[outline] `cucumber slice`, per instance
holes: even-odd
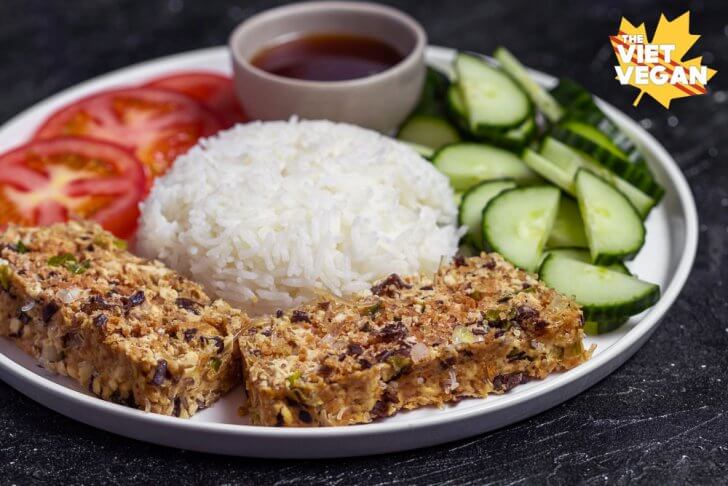
[[[657,204],[657,201],[646,194],[628,182],[593,161],[586,156],[583,160],[583,167],[591,171],[599,176],[620,191],[632,204],[640,215],[643,220],[647,217],[652,208]]]
[[[561,127],[579,136],[579,138],[588,140],[593,145],[597,146],[593,149],[596,154],[589,154],[599,161],[599,153],[604,152],[626,160],[625,154],[604,134],[592,126],[579,121],[569,119],[560,124]]]
[[[504,131],[499,131],[495,130],[479,134],[480,138],[483,138],[497,145],[508,148],[517,149],[521,149],[530,143],[536,134],[537,126],[532,115],[518,126]],[[455,124],[465,131],[469,131],[467,111],[462,100],[462,96],[457,85],[453,84],[449,88],[447,96],[449,113]]]
[[[589,335],[597,335],[609,333],[617,329],[627,322],[630,318],[626,317],[625,318],[603,319],[598,322],[593,320],[584,322],[583,328],[584,332]]]
[[[451,84],[446,95],[448,111],[456,125],[465,131],[469,131],[467,111],[459,89],[457,84]]]
[[[529,144],[535,137],[537,130],[537,125],[533,116],[531,116],[517,127],[510,129],[503,134],[493,137],[494,142],[506,147],[517,149],[521,149]]]
[[[608,264],[618,260],[633,258],[644,244],[645,234],[645,229],[641,219],[635,208],[623,194],[603,179],[585,169],[580,169],[576,175],[575,184],[577,198],[586,233],[593,262],[597,264]]]
[[[573,168],[582,166],[581,153],[556,139],[550,136],[545,136],[541,144],[540,154],[544,157],[565,170],[569,170]]]
[[[499,47],[495,50],[494,57],[500,63],[502,68],[512,77],[529,96],[534,104],[544,115],[550,121],[555,123],[561,119],[564,113],[563,109],[560,105],[550,94],[534,81],[526,69],[508,50],[503,47]]]
[[[575,164],[567,167],[563,168],[555,163],[530,149],[526,149],[523,153],[523,160],[528,167],[543,177],[559,187],[569,194],[574,195],[574,190],[573,183],[574,177],[578,168]]]
[[[483,211],[483,240],[491,248],[515,265],[532,272],[538,269],[544,245],[551,230],[558,210],[560,190],[552,186],[535,186],[531,187],[506,190],[491,200]]]
[[[468,115],[468,124],[472,133],[476,134],[493,130],[504,130],[520,125],[531,113],[531,106],[528,98],[524,93],[506,74],[477,57],[465,54],[458,54],[455,60],[455,67],[458,79],[458,83]]]
[[[562,257],[569,258],[586,263],[591,263],[591,257],[588,249],[581,248],[577,247],[562,247],[560,248],[556,248],[550,249],[544,252],[544,260],[550,255],[554,255]]]
[[[459,143],[446,146],[437,152],[433,159],[435,167],[449,177],[451,184],[455,191],[464,191],[485,180],[501,179],[506,178],[512,179],[518,184],[533,184],[541,180],[539,176],[533,172],[512,152],[490,145],[474,143]]]
[[[445,119],[440,117],[428,115],[413,115],[404,122],[397,136],[398,139],[404,141],[426,146],[436,150],[443,146],[460,141],[460,136],[457,130]]]
[[[441,117],[445,116],[446,110],[445,97],[450,84],[450,80],[445,74],[430,67],[428,67],[426,71],[425,79],[420,100],[412,114],[427,115]]]
[[[401,141],[403,143],[411,148],[420,155],[424,158],[430,160],[434,155],[436,151],[433,148],[411,142]]]
[[[591,263],[591,256],[588,249],[573,247],[563,247],[559,248],[554,248],[549,250],[544,253],[544,259],[552,254],[558,256],[575,259],[575,260],[586,263]],[[629,269],[625,266],[623,262],[616,262],[604,267],[610,270],[627,275],[631,275]]]
[[[553,97],[562,107],[566,112],[570,112],[588,110],[596,106],[593,100],[592,94],[582,86],[573,80],[566,78],[562,78],[557,85],[549,92]]]
[[[595,105],[589,108],[589,109],[572,113],[569,117],[581,124],[585,124],[592,127],[606,138],[613,149],[616,148],[628,161],[636,164],[643,170],[649,174],[644,157],[633,141]]]
[[[642,217],[646,218],[652,208],[656,205],[656,201],[626,181],[620,178],[585,154],[579,152],[551,137],[546,137],[543,141],[541,147],[541,155],[561,170],[557,171],[551,167],[538,168],[533,164],[545,165],[543,161],[535,160],[532,155],[526,162],[530,167],[563,189],[568,193],[574,195],[573,180],[579,168],[587,168],[609,182],[624,194],[636,208]],[[571,184],[566,183],[567,178],[571,180]],[[550,175],[544,171],[551,171]]]
[[[550,93],[565,107],[569,117],[592,126],[602,133],[624,154],[629,161],[634,162],[642,167],[649,173],[644,157],[633,141],[613,122],[604,114],[594,101],[592,94],[576,82],[568,79],[562,79]]]
[[[535,138],[537,127],[535,119],[531,116],[518,126],[505,131],[493,130],[478,134],[479,137],[501,147],[519,150],[528,145]],[[468,117],[460,90],[453,83],[447,93],[447,104],[450,117],[460,129],[469,132],[468,121]]]
[[[627,275],[632,275],[632,274],[626,265],[622,262],[618,261],[606,266],[607,269],[620,273]]]
[[[660,293],[659,286],[618,272],[572,259],[550,254],[544,261],[540,270],[540,277],[545,284],[563,294],[573,297],[583,308],[585,320],[608,321],[622,318],[639,313],[653,305],[659,299]]]
[[[584,225],[576,201],[567,197],[561,197],[557,214],[554,224],[546,244],[546,248],[567,247],[573,247],[588,248],[588,243],[584,229]]]
[[[459,213],[459,225],[468,227],[468,231],[466,235],[467,240],[476,248],[480,250],[484,249],[482,237],[482,214],[483,210],[491,199],[503,191],[509,189],[515,188],[516,184],[511,180],[497,180],[495,181],[487,181],[477,185],[466,192],[463,196]]]
[[[584,152],[599,163],[639,189],[652,198],[658,200],[664,195],[664,189],[656,183],[644,165],[630,161],[624,153],[603,133],[594,127],[583,122],[572,120],[568,120],[552,128],[551,135],[571,147]]]

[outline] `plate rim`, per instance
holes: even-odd
[[[675,188],[677,200],[685,218],[685,240],[673,275],[659,300],[637,324],[606,350],[572,370],[552,376],[550,380],[489,405],[487,410],[475,407],[452,411],[448,414],[427,416],[411,421],[362,424],[342,427],[306,428],[281,428],[194,421],[149,413],[115,404],[73,390],[33,372],[0,353],[0,378],[17,390],[43,405],[75,420],[125,436],[162,444],[209,452],[262,457],[332,457],[374,454],[372,447],[353,450],[342,448],[338,454],[336,446],[315,447],[292,454],[288,451],[274,454],[264,450],[258,451],[248,445],[235,450],[221,445],[219,449],[197,445],[194,439],[180,446],[179,440],[151,439],[146,434],[119,426],[103,425],[94,417],[70,411],[70,407],[114,417],[120,421],[161,426],[164,430],[229,436],[246,440],[312,440],[376,438],[385,435],[419,431],[449,425],[455,429],[472,422],[483,416],[501,412],[543,398],[547,406],[525,407],[526,413],[514,413],[515,419],[509,419],[494,427],[475,427],[455,436],[418,441],[416,445],[403,445],[395,441],[387,447],[376,447],[377,452],[411,449],[475,435],[502,427],[547,409],[580,393],[606,376],[632,356],[652,333],[679,295],[691,272],[698,245],[698,214],[690,187],[675,160],[655,138],[627,115],[604,101],[598,100],[610,117],[636,134],[655,157]],[[76,84],[37,102],[0,125],[0,134],[42,105],[48,106],[87,90],[89,86],[97,85],[145,68],[164,66],[227,53],[224,45],[163,56],[127,66]],[[428,56],[441,57],[451,56],[455,49],[429,45],[427,49]],[[540,82],[552,84],[556,78],[538,71],[532,71]],[[316,453],[327,448],[329,453]]]

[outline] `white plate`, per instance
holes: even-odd
[[[520,386],[505,395],[466,400],[443,409],[428,408],[405,413],[371,424],[335,428],[295,429],[250,426],[237,412],[242,389],[234,390],[216,405],[188,420],[151,414],[103,401],[90,395],[68,379],[48,373],[6,339],[0,338],[0,377],[16,389],[51,409],[92,426],[137,439],[180,448],[233,455],[284,458],[320,458],[383,453],[428,446],[471,436],[502,427],[545,410],[572,397],[611,373],[644,343],[677,297],[691,269],[697,245],[698,233],[695,205],[687,183],[673,159],[658,142],[627,116],[606,104],[600,103],[607,114],[632,135],[644,150],[650,166],[666,189],[664,200],[651,214],[647,222],[647,241],[638,258],[628,266],[640,277],[660,284],[664,295],[655,306],[615,332],[586,340],[598,346],[592,359],[573,370]],[[78,85],[34,106],[8,122],[0,131],[0,150],[4,151],[27,140],[35,127],[51,112],[75,99],[102,89],[138,83],[155,76],[184,69],[204,69],[230,73],[227,49],[220,47],[176,55],[126,68]],[[455,51],[432,47],[427,52],[429,63],[447,66]],[[534,73],[539,82],[551,86],[555,80],[550,76]]]

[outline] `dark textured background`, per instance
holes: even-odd
[[[400,0],[391,3],[409,12],[424,24],[432,43],[487,52],[504,43],[529,66],[576,79],[641,122],[678,160],[695,194],[701,221],[699,250],[694,270],[681,296],[647,344],[619,370],[583,394],[547,412],[510,427],[472,439],[423,450],[378,457],[324,461],[269,461],[205,455],[155,446],[119,437],[82,425],[42,407],[0,382],[0,483],[291,483],[507,483],[725,483],[728,479],[728,306],[726,296],[728,225],[728,90],[728,3],[722,0],[690,2],[692,31],[703,35],[694,52],[719,71],[707,96],[676,101],[668,112],[646,96],[638,108],[630,106],[635,93],[613,80],[613,56],[606,37],[615,32],[622,14],[637,23],[646,21],[651,34],[661,10],[673,18],[687,9],[687,2],[629,1],[548,1],[456,2]],[[232,28],[245,17],[280,2],[204,0],[110,0],[100,1],[48,0],[0,0],[0,121],[60,90],[107,71],[163,55],[223,44]]]

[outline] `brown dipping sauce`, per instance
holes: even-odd
[[[370,37],[342,34],[312,34],[303,36],[267,47],[258,52],[251,60],[252,65],[270,73],[284,77],[314,81],[341,81],[367,77],[384,71],[400,62],[405,57],[391,46],[379,40]]]

